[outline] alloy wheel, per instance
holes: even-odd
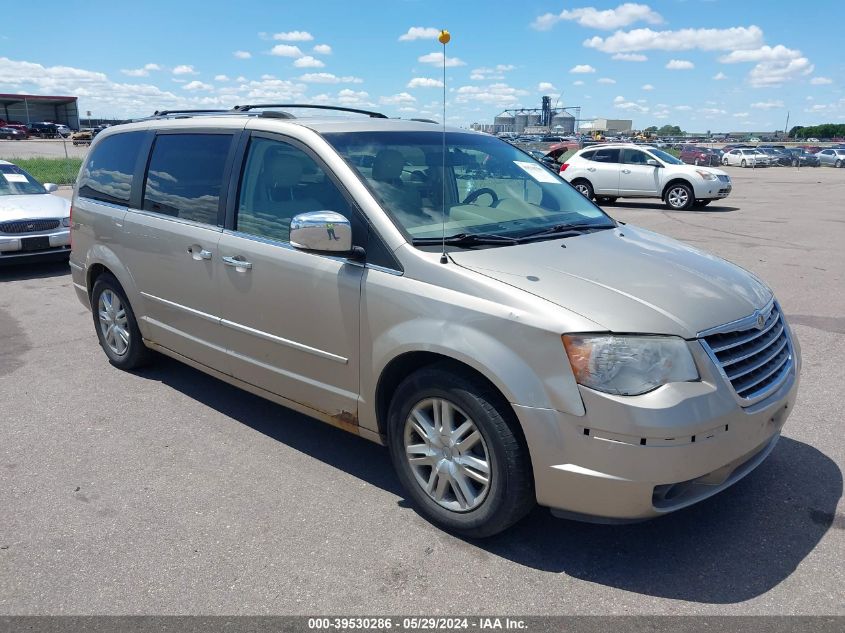
[[[442,398],[429,398],[418,403],[411,410],[405,422],[404,435],[405,456],[417,483],[434,502],[451,511],[468,512],[481,505],[489,493],[492,470],[490,453],[478,427],[468,415],[454,404]]]
[[[110,289],[106,289],[100,295],[98,302],[98,311],[101,333],[106,344],[114,354],[121,356],[125,354],[129,347],[130,338],[126,310],[117,294]]]
[[[575,189],[581,193],[582,195],[587,196],[589,195],[589,189],[586,185],[582,183],[579,183],[575,185]]]
[[[684,187],[674,187],[668,192],[667,199],[670,205],[674,208],[682,208],[686,206],[689,200],[689,193]]]

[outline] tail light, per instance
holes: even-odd
[[[567,163],[563,163],[560,168],[560,173],[562,173],[568,168],[569,164]]]

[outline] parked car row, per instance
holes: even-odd
[[[52,122],[34,122],[27,125],[21,122],[10,122],[0,119],[0,138],[10,140],[23,140],[31,137],[42,138],[67,138],[72,134],[73,130],[66,125]],[[10,130],[17,132],[17,134],[10,132]]]

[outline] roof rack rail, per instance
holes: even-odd
[[[225,113],[230,111],[222,109],[175,109],[173,110],[167,110],[155,111],[152,116],[165,116],[175,114],[193,114],[216,113]]]
[[[231,111],[236,112],[247,112],[253,109],[266,108],[301,108],[337,111],[354,113],[367,115],[372,118],[388,118],[384,114],[377,112],[359,109],[335,106],[304,104],[289,104],[260,104],[238,105],[234,106]]]

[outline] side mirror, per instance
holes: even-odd
[[[647,165],[655,167],[661,167],[662,165],[655,159],[648,159],[646,162]]]
[[[303,250],[344,254],[349,254],[352,250],[352,235],[351,224],[345,216],[333,211],[314,211],[295,215],[291,221],[290,230],[290,242],[293,247]]]
[[[45,183],[43,186],[45,190],[49,193],[52,193],[57,191],[58,190],[58,186],[56,184],[52,183]]]

